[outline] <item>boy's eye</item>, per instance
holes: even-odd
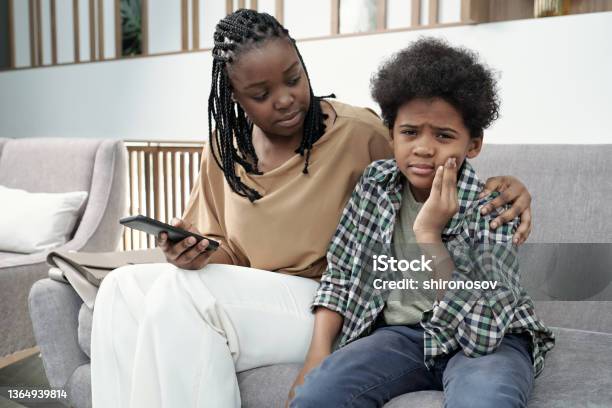
[[[451,139],[453,138],[452,135],[443,133],[439,134],[438,133],[438,138],[445,139]]]
[[[401,131],[402,134],[411,136],[415,136],[417,133],[417,131],[412,129],[405,129]]]

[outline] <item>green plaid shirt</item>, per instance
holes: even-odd
[[[512,243],[512,234],[518,223],[518,218],[494,230],[489,229],[490,222],[497,216],[496,211],[482,216],[479,209],[495,196],[491,195],[479,200],[478,196],[484,185],[477,177],[471,165],[466,160],[458,175],[458,196],[460,208],[447,224],[441,237],[455,264],[452,279],[458,281],[495,280],[500,283],[495,290],[446,290],[443,300],[434,302],[432,309],[425,312],[421,321],[424,332],[424,361],[427,367],[432,367],[435,357],[461,349],[467,356],[476,357],[492,353],[499,345],[505,333],[529,332],[532,339],[533,362],[536,377],[542,372],[545,354],[554,347],[554,334],[539,321],[535,313],[534,304],[520,285],[516,248]],[[395,160],[381,160],[372,163],[364,172],[343,212],[342,216],[327,253],[327,267],[311,307],[322,306],[340,313],[344,318],[339,347],[368,334],[377,318],[383,310],[388,292],[374,288],[373,279],[383,277],[380,272],[373,273],[371,258],[375,254],[390,254],[395,220],[401,206],[403,180]]]

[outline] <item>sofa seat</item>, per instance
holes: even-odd
[[[547,356],[543,373],[538,377],[528,407],[547,407],[608,406],[610,399],[610,386],[612,379],[612,334],[563,328],[552,328],[557,338],[556,346]],[[290,388],[301,367],[301,364],[286,364],[258,368],[240,373],[238,377],[243,405],[245,407],[281,407]],[[386,408],[400,408],[416,406],[423,407],[442,407],[443,393],[438,391],[422,391],[397,397],[385,405]],[[92,311],[83,303],[79,312],[78,342],[83,352],[90,357]],[[567,384],[580,384],[580,387],[568,387]],[[558,307],[564,307],[560,301]]]

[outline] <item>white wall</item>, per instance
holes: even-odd
[[[181,1],[171,0],[173,1],[153,1],[149,2],[149,27],[148,31],[149,41],[149,53],[153,54],[160,53],[179,51],[181,50]]]
[[[293,38],[307,38],[330,35],[331,30],[331,0],[316,0],[302,1],[291,0],[285,1],[284,8],[284,24]],[[276,15],[272,9],[272,12],[266,11],[272,15]]]
[[[17,2],[13,2],[13,15],[15,38],[15,63],[17,67],[29,66],[31,63],[31,58],[29,50],[30,39],[28,14],[29,12],[29,3],[24,1],[19,1]]]
[[[56,1],[56,16],[57,38],[57,59],[58,63],[74,62],[74,46],[73,23],[73,11],[72,2],[62,1]]]
[[[476,49],[489,64],[501,71],[502,118],[487,133],[487,141],[498,143],[612,143],[612,135],[607,122],[611,110],[612,86],[612,12],[542,19],[351,37],[297,43],[309,68],[316,94],[336,93],[340,99],[356,105],[375,107],[369,96],[368,81],[384,57],[422,35],[444,36],[452,42]],[[208,52],[186,54],[7,72],[0,73],[0,137],[68,136],[73,137],[105,137],[129,139],[201,139],[206,137],[206,105],[210,84],[210,56]]]
[[[79,46],[79,53],[80,61],[89,61],[91,58],[90,34],[89,19],[89,6],[90,4],[88,0],[78,0],[79,4]]]

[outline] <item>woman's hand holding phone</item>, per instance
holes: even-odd
[[[174,243],[169,240],[167,233],[162,232],[158,238],[158,246],[163,252],[168,262],[182,269],[196,270],[203,269],[209,262],[212,251],[205,251],[209,244],[208,240],[204,239],[199,242],[193,237],[186,238],[181,241]],[[171,222],[172,226],[183,229],[201,235],[201,233],[191,225],[186,223],[180,219],[174,218]]]

